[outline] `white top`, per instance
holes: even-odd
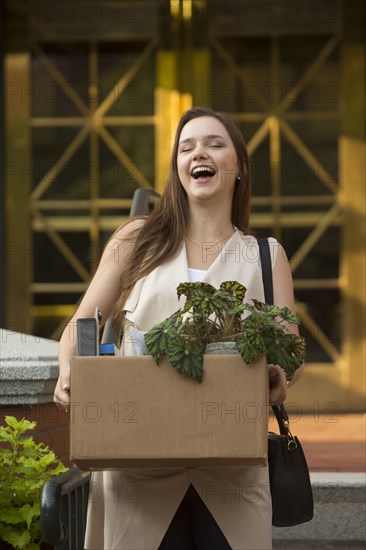
[[[203,279],[206,272],[206,270],[197,269],[191,268],[188,267],[188,271],[189,279],[190,282],[201,282]]]

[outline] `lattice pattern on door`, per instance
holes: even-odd
[[[212,28],[209,39],[213,60],[213,78],[205,90],[213,106],[218,109],[232,111],[235,118],[242,125],[244,134],[248,136],[248,149],[255,169],[261,166],[267,148],[269,170],[266,175],[267,187],[254,176],[254,209],[253,224],[257,229],[265,228],[286,245],[290,233],[301,228],[302,236],[296,247],[291,246],[290,263],[294,276],[296,294],[301,296],[304,292],[308,295],[313,292],[331,293],[340,289],[341,284],[336,267],[331,276],[310,274],[297,276],[312,254],[319,254],[317,247],[323,248],[331,239],[333,260],[339,261],[339,249],[335,250],[334,237],[327,237],[324,245],[322,239],[328,231],[339,227],[342,222],[342,203],[337,177],[338,98],[339,82],[337,73],[339,36],[337,32],[317,35],[310,32],[297,40],[304,52],[296,79],[288,69],[286,45],[291,44],[291,33],[282,36],[275,32],[264,37],[256,34],[238,37],[239,31],[222,36]],[[309,311],[305,301],[299,300],[296,305],[302,324],[318,350],[313,353],[313,361],[339,363],[340,358],[338,326],[336,337],[329,335],[329,326],[324,327]],[[290,147],[297,157],[292,164],[306,167],[308,182],[312,173],[313,189],[301,189],[302,182],[293,181],[284,186],[284,166],[286,162],[284,150]],[[315,133],[320,124],[329,125],[336,134],[332,144],[331,161],[324,162],[319,154],[311,146],[312,138],[311,125]],[[312,110],[298,99],[308,94],[317,99],[316,109]],[[301,127],[304,123],[306,132],[302,136]],[[327,103],[321,95],[332,100]],[[326,78],[321,76],[326,69]],[[311,57],[306,51],[311,49]],[[248,49],[249,55],[243,54]]]
[[[85,290],[99,259],[103,241],[121,222],[131,206],[132,194],[137,187],[153,188],[154,176],[154,135],[156,120],[154,109],[154,54],[158,41],[154,38],[113,44],[113,62],[117,53],[122,60],[112,65],[108,55],[109,46],[95,40],[82,44],[65,44],[66,49],[73,48],[75,52],[75,64],[72,56],[63,57],[62,48],[55,47],[54,43],[41,43],[33,39],[33,88],[37,89],[37,78],[39,87],[52,98],[52,94],[60,100],[54,102],[51,110],[49,103],[33,109],[31,123],[34,134],[33,145],[33,162],[38,163],[30,199],[36,248],[46,246],[50,257],[65,260],[57,282],[57,273],[52,273],[52,262],[47,262],[47,254],[41,260],[38,272],[48,270],[51,281],[34,279],[32,290],[36,298],[35,316],[70,316],[75,306],[59,303],[56,297],[80,294]],[[48,130],[53,133],[53,153],[58,152],[51,162],[44,163],[42,151]],[[146,152],[145,156],[130,147],[135,158],[128,152],[129,136]],[[80,80],[75,78],[80,57],[88,66]],[[152,98],[145,107],[134,105],[138,93],[142,102],[147,94]],[[121,114],[121,97],[129,108],[129,112]],[[57,251],[53,253],[47,242],[40,235],[46,236]],[[103,160],[102,155],[113,165],[112,173]],[[46,131],[45,137],[37,138],[36,132]],[[108,172],[115,185],[106,182]],[[104,62],[106,74],[100,74]],[[55,133],[61,137],[56,144]],[[70,74],[74,74],[74,81],[70,81]],[[66,275],[72,271],[74,275]]]

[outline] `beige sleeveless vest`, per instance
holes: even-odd
[[[192,483],[210,511],[233,549],[240,550],[266,550],[271,548],[271,520],[272,514],[267,467],[201,468],[125,469],[120,471],[94,472],[92,477],[85,548],[89,550],[153,550],[157,549],[188,487]],[[173,260],[159,267],[138,282],[126,300],[123,342],[123,355],[136,355],[139,346],[138,331],[145,331],[177,310],[182,304],[178,301],[176,290],[178,284],[189,280],[185,244]],[[203,281],[218,287],[224,280],[235,280],[243,284],[247,289],[246,299],[264,300],[258,245],[255,238],[236,231],[220,252],[205,274]],[[278,244],[274,239],[270,239],[272,267],[276,260]]]

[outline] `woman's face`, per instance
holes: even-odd
[[[238,162],[235,147],[224,125],[214,117],[204,116],[190,120],[182,129],[179,141],[177,156],[177,162],[178,174],[182,185],[186,192],[189,199],[198,200],[216,199],[221,200],[232,200],[235,182],[238,175]]]

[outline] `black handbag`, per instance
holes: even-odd
[[[286,408],[282,405],[272,405],[272,409],[278,423],[280,434],[269,432],[268,437],[268,456],[269,474],[272,503],[272,525],[279,527],[293,526],[310,521],[313,517],[313,495],[307,463],[304,453],[298,438],[291,433]],[[273,304],[273,295],[272,272],[269,246],[267,239],[258,239],[262,269],[263,283],[266,303]]]
[[[280,428],[280,435],[269,431],[268,438],[268,456],[269,474],[272,504],[272,525],[279,527],[283,527],[296,525],[310,521],[313,517],[313,495],[306,458],[298,438],[291,433],[289,426],[288,418],[284,405],[271,406]]]

